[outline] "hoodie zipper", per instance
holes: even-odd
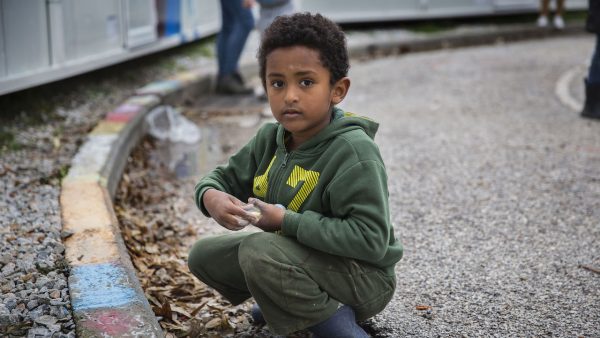
[[[284,175],[286,171],[285,169],[287,165],[288,160],[293,156],[284,149],[285,154],[281,164],[273,180],[273,188],[268,190],[269,199],[267,199],[273,203],[281,203],[277,199],[277,197],[281,188],[281,182],[284,178]]]
[[[282,163],[282,168],[285,168],[287,164],[288,157],[290,153],[286,152],[285,151],[285,155]]]

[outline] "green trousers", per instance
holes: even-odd
[[[236,306],[252,296],[257,302],[270,329],[276,334],[284,335],[313,326],[329,318],[337,309],[341,303],[352,307],[356,314],[357,320],[364,320],[382,311],[393,296],[396,282],[394,274],[356,260],[329,254],[308,247],[299,243],[293,238],[266,232],[241,232],[204,238],[195,243],[189,255],[188,264],[192,273],[202,281],[215,289]]]

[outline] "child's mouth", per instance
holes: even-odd
[[[301,114],[301,112],[297,110],[293,109],[288,109],[283,112],[283,115],[287,117],[293,117],[300,116]]]

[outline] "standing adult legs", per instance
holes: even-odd
[[[589,70],[588,78],[588,82],[592,84],[600,84],[600,34],[596,34],[596,43],[595,50],[592,57],[591,64]]]
[[[596,33],[596,43],[595,50],[593,54],[589,70],[588,77],[585,81],[585,94],[586,92],[584,107],[581,115],[584,117],[600,119],[600,34]]]
[[[218,73],[218,80],[217,91],[229,94],[246,94],[252,91],[244,87],[239,74],[239,60],[249,34],[254,26],[254,20],[250,8],[243,7],[243,0],[221,0],[222,24],[222,28],[218,36],[217,41]]]
[[[551,0],[540,0],[540,5],[539,16],[537,21],[537,25],[540,27],[547,27],[548,23],[549,9],[549,1]]]
[[[547,27],[549,20],[548,20],[550,13],[550,0],[540,0],[540,7],[539,16],[536,24],[540,27]],[[563,16],[565,5],[565,0],[556,0],[556,8],[555,14],[553,20],[553,24],[556,29],[563,29],[565,25],[564,23]]]
[[[553,24],[556,29],[562,29],[566,26],[565,25],[563,18],[564,8],[564,0],[556,0],[556,10],[553,21]]]

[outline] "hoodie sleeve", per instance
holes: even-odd
[[[219,166],[201,179],[196,185],[194,195],[196,204],[205,216],[211,217],[203,204],[202,199],[203,193],[212,188],[228,193],[245,202],[251,196],[252,182],[257,165],[256,161],[255,146],[257,137],[254,137],[242,148],[234,155],[230,157],[226,165]]]
[[[327,253],[358,259],[369,262],[379,262],[386,254],[390,240],[392,228],[390,223],[388,198],[387,177],[383,163],[375,160],[366,160],[357,163],[335,178],[329,185],[326,192],[331,206],[333,217],[328,217],[313,211],[306,211],[302,213],[296,213],[292,211],[286,211],[282,228],[284,235],[293,236],[301,243]]]

